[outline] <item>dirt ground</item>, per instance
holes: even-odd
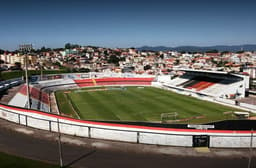
[[[4,104],[8,104],[8,103],[19,90],[23,85],[19,85],[19,86],[12,87],[12,88],[7,90],[6,93],[5,92],[2,96],[1,94],[0,101],[0,102]]]
[[[250,97],[243,98],[238,100],[238,102],[246,103],[254,105],[256,105],[256,96],[252,95],[248,96]]]
[[[163,146],[138,144],[119,142],[107,141],[62,135],[61,139],[63,151],[63,157],[64,165],[75,167],[84,167],[96,168],[100,167],[109,168],[125,167],[123,168],[138,167],[142,167],[153,168],[157,167],[162,168],[169,167],[176,168],[200,167],[215,168],[226,168],[230,167],[235,168],[242,168],[248,166],[248,159],[250,155],[249,149],[223,149],[197,150],[193,148]],[[59,134],[25,127],[0,119],[0,151],[11,154],[58,164],[59,162],[58,144],[57,141]],[[252,167],[256,167],[256,154],[253,150]]]

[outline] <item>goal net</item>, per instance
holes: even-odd
[[[169,113],[162,113],[161,116],[161,122],[164,123],[168,121],[173,122],[177,119],[178,113],[176,112],[173,112]]]

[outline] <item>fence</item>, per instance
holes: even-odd
[[[38,111],[25,109],[4,105],[0,105],[0,118],[23,125],[30,127],[54,132],[58,132],[58,125],[59,123],[61,133],[71,135],[83,137],[127,142],[147,144],[164,145],[177,146],[181,146],[190,147],[195,146],[195,138],[202,136],[207,136],[209,140],[208,141],[208,147],[242,148],[246,148],[250,146],[251,140],[251,133],[255,134],[256,132],[246,131],[238,131],[216,130],[205,130],[183,129],[166,128],[142,126],[138,126],[121,124],[106,123],[102,122],[84,121],[42,112]],[[256,147],[256,141],[253,142],[253,147]]]

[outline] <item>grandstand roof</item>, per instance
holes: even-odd
[[[187,69],[178,69],[176,70],[182,71],[193,72],[206,73],[220,74],[228,74],[228,72],[220,71],[215,71],[201,70]]]

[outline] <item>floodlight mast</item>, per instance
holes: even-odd
[[[60,124],[59,119],[57,116],[57,120],[58,132],[58,144],[59,158],[60,168],[64,167],[63,166],[63,155],[62,148],[61,139]],[[57,114],[60,115],[60,113]]]
[[[27,55],[32,49],[32,44],[21,44],[23,45],[19,45],[19,49],[23,55],[24,53],[25,55],[25,76],[26,80],[27,92],[27,108],[30,109],[30,92],[29,87],[28,72],[28,60]]]
[[[27,108],[30,109],[30,93],[29,89],[28,72],[28,62],[27,55],[33,48],[32,49],[32,44],[21,44],[23,45],[19,45],[19,49],[22,54],[25,54],[25,73],[27,89]],[[60,127],[59,118],[57,118],[58,135],[58,145],[59,151],[60,167],[62,168],[63,166],[62,149],[61,140],[61,136]],[[42,68],[41,70],[41,81],[42,79]],[[60,116],[60,113],[59,114]]]
[[[251,133],[250,142],[250,148],[249,149],[250,151],[248,163],[248,168],[251,168],[251,164],[253,152],[253,129],[251,129]]]

